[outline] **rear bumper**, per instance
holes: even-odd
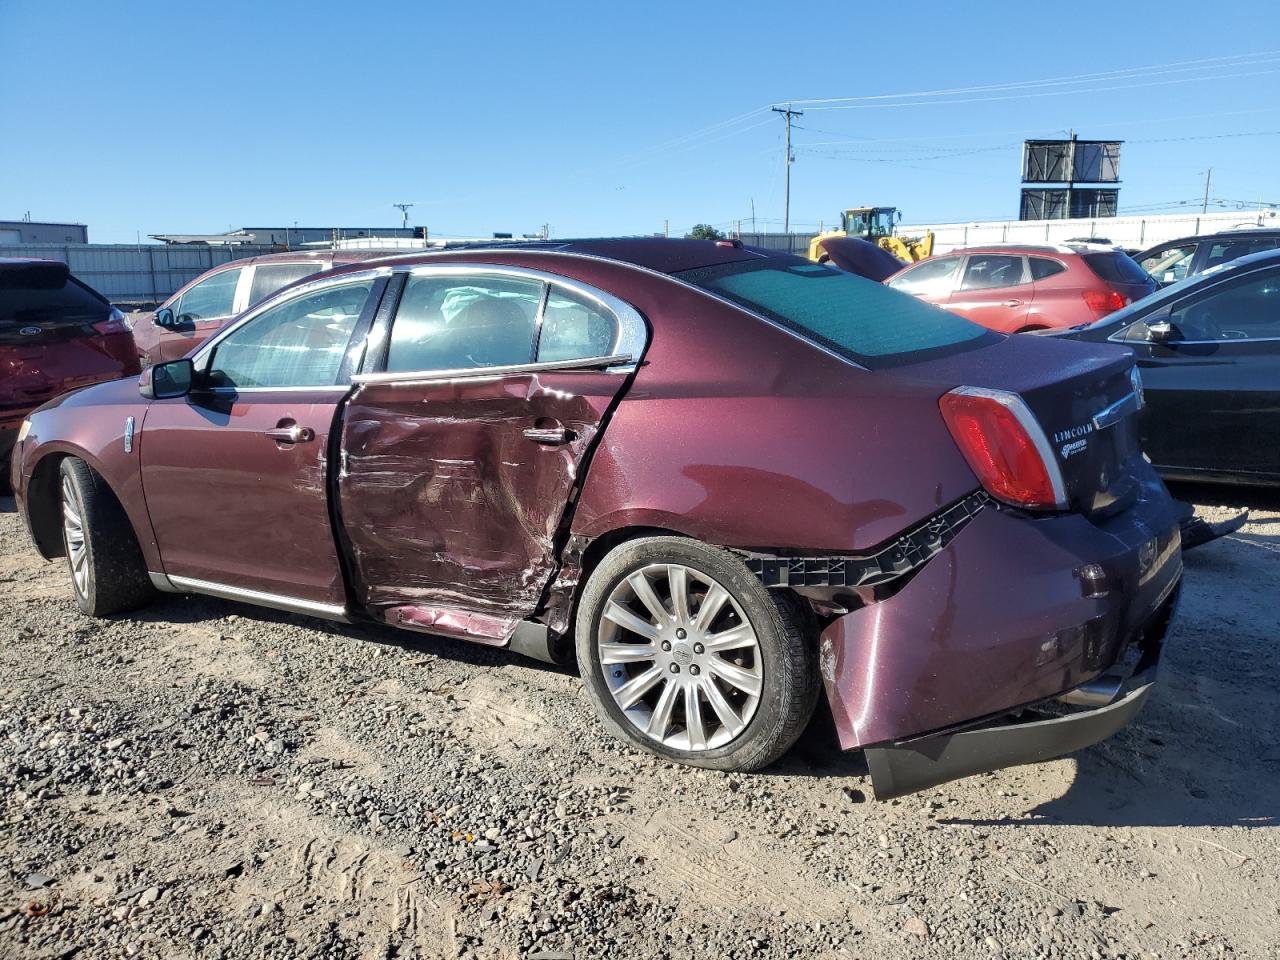
[[[886,800],[922,790],[956,779],[1013,766],[1058,758],[1101,742],[1129,724],[1143,707],[1154,688],[1164,637],[1178,597],[1176,585],[1154,616],[1139,641],[1140,657],[1130,676],[1114,686],[1111,703],[1074,712],[1054,711],[1059,703],[1048,704],[1046,710],[1028,710],[1037,717],[1012,721],[998,721],[954,733],[924,737],[902,744],[868,748],[865,753],[877,800]],[[1080,699],[1095,696],[1098,689],[1110,685],[1094,683],[1072,692]]]
[[[1062,695],[1107,675],[1169,611],[1182,573],[1177,511],[1157,477],[1146,469],[1138,503],[1116,517],[1096,523],[1076,514],[1031,518],[991,506],[982,510],[896,593],[834,620],[821,634],[820,668],[841,745],[846,749],[895,748],[932,739],[935,753],[946,745],[940,740]],[[1095,692],[1076,698],[1096,705],[1107,699]],[[993,743],[995,738],[970,737],[960,743]],[[1104,717],[1125,716],[1125,709],[1110,710]],[[1144,696],[1128,702],[1136,710]],[[984,770],[1005,765],[993,761]]]

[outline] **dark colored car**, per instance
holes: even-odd
[[[1264,229],[1226,231],[1214,234],[1182,238],[1157,245],[1135,255],[1134,260],[1163,287],[1252,254],[1280,248],[1280,230]]]
[[[1085,244],[1037,245],[1002,245],[956,250],[910,265],[887,281],[892,288],[911,294],[999,332],[1008,333],[1063,329],[1094,321],[1155,291],[1156,284],[1128,255],[1109,247]]]
[[[97,616],[147,603],[155,590],[202,593],[342,620],[361,618],[578,663],[590,698],[611,730],[662,757],[715,769],[756,769],[779,757],[799,735],[824,688],[843,748],[864,748],[882,798],[978,771],[1062,754],[1111,735],[1144,703],[1182,572],[1174,506],[1137,447],[1133,359],[1123,348],[1001,335],[832,267],[701,240],[591,240],[421,256],[342,268],[286,289],[228,325],[192,355],[123,382],[75,393],[34,413],[15,468],[19,508],[43,556],[69,555],[76,602]],[[1032,705],[1066,713],[1027,722]]]
[[[305,277],[341,265],[386,256],[393,251],[361,250],[296,251],[276,253],[234,260],[211,269],[183,286],[157,309],[149,322],[134,325],[134,335],[140,357],[148,363],[177,359],[195,349],[229,320],[260,300]]]
[[[840,269],[881,283],[903,268],[904,263],[891,253],[871,242],[857,237],[827,237],[817,241],[820,252],[817,262],[828,263]]]
[[[1159,472],[1169,478],[1217,480],[1258,484],[1280,484],[1280,249],[1248,256],[1174,285],[1087,328],[1064,335],[1080,341],[1123,344],[1135,352],[1148,402],[1141,421],[1144,449]]]
[[[99,294],[71,275],[66,264],[54,261],[0,258],[0,488],[8,488],[9,458],[25,417],[46,400],[77,387],[138,374],[139,366],[130,331],[121,313]]]

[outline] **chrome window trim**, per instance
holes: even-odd
[[[615,337],[607,356],[626,356],[626,366],[609,369],[613,373],[627,374],[635,370],[634,364],[642,354],[648,342],[648,330],[644,319],[634,307],[617,297],[586,283],[556,274],[528,268],[499,264],[486,264],[443,263],[439,264],[420,264],[409,267],[405,272],[410,276],[471,277],[497,276],[528,280],[568,290],[596,303],[614,317],[616,329]],[[548,292],[544,290],[536,319],[535,330],[540,330]],[[395,317],[390,323],[394,332]]]
[[[559,361],[535,362],[498,366],[436,370],[371,373],[353,375],[352,382],[357,386],[368,384],[402,384],[495,379],[518,374],[558,371],[584,371],[596,369],[609,373],[619,372],[625,365],[631,365],[634,358],[628,353],[606,356]]]
[[[296,393],[300,392],[313,393],[319,392],[344,394],[351,389],[350,384],[340,384],[338,385],[307,386],[249,387],[215,387],[205,388],[196,392],[203,393],[225,395],[257,394],[264,393]]]
[[[1121,345],[1132,346],[1136,344],[1159,345],[1167,346],[1172,345],[1216,345],[1254,343],[1265,343],[1280,342],[1280,337],[1255,337],[1202,340],[1174,340],[1158,341],[1145,338],[1135,340],[1125,339],[1122,335],[1133,326],[1139,323],[1145,323],[1145,320],[1136,320],[1107,338],[1108,342],[1113,342]]]
[[[252,310],[243,314],[232,323],[220,330],[203,344],[192,356],[193,363],[198,370],[207,362],[209,356],[224,339],[268,310],[297,298],[330,286],[340,286],[390,276],[393,268],[386,266],[317,279],[298,286],[279,291],[254,306]],[[312,389],[305,387],[289,387],[288,389]]]
[[[192,592],[292,612],[345,622],[349,619],[345,605],[329,604],[260,591],[193,578],[150,572],[149,577],[157,588],[167,592]]]
[[[992,400],[1002,405],[1013,414],[1033,442],[1049,476],[1057,508],[1065,508],[1068,504],[1064,481],[1058,459],[1050,445],[1046,433],[1032,414],[1024,399],[1018,394],[1010,391],[979,387],[956,387],[949,392],[956,395],[980,397]]]

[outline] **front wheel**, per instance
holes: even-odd
[[[775,761],[796,741],[811,717],[818,694],[815,621],[807,607],[789,592],[767,590],[735,554],[695,541],[676,537],[652,537],[627,542],[610,552],[593,572],[584,589],[575,626],[577,658],[589,697],[611,731],[656,755],[691,765],[723,770],[754,770]]]

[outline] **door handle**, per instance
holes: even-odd
[[[542,445],[553,446],[564,445],[575,439],[576,435],[573,431],[561,426],[539,428],[537,427],[528,428],[523,431],[524,436],[534,442]]]
[[[1023,301],[1018,299],[1011,299],[1004,302],[1004,306],[1009,307],[1017,307],[1023,305]]]
[[[313,430],[293,424],[289,426],[280,426],[264,431],[265,435],[278,443],[293,444],[314,440],[315,434]]]

